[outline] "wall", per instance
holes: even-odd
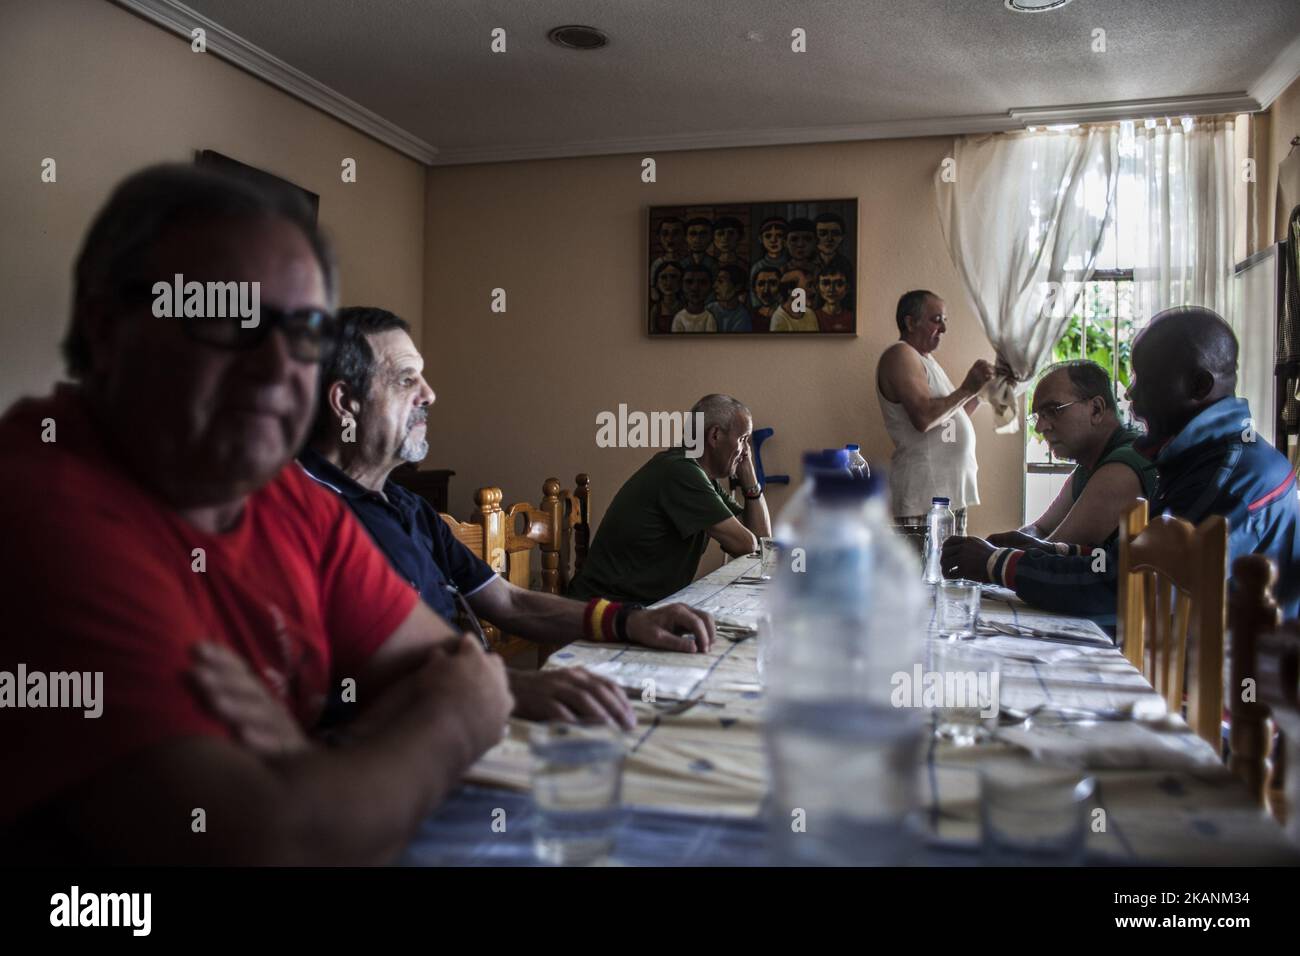
[[[210,148],[287,178],[320,195],[321,222],[337,244],[344,302],[380,300],[420,324],[423,291],[424,167],[211,55],[191,52],[189,43],[103,0],[43,0],[39,3],[5,3],[0,13],[0,122],[5,144],[0,154],[0,287],[6,291],[0,324],[0,409],[20,395],[45,392],[63,369],[56,349],[67,324],[72,263],[89,221],[115,183],[134,170],[156,161],[191,161],[196,149]],[[358,182],[342,184],[339,163],[346,156],[357,160]],[[57,160],[57,183],[41,183],[41,162],[47,156]]]
[[[539,498],[543,479],[557,475],[568,487],[579,470],[591,473],[597,514],[650,452],[639,449],[601,449],[595,445],[596,413],[624,404],[640,410],[685,408],[707,391],[730,392],[751,406],[757,427],[774,426],[777,434],[763,449],[768,472],[799,474],[799,451],[859,441],[872,462],[886,462],[891,450],[875,395],[874,372],[879,354],[898,337],[893,312],[900,293],[926,286],[947,297],[951,327],[937,356],[955,382],[989,349],[944,245],[935,209],[932,176],[951,145],[949,139],[920,139],[659,154],[656,184],[641,183],[640,155],[434,168],[428,178],[424,349],[430,382],[439,396],[430,418],[431,454],[425,466],[453,468],[451,510],[468,514],[476,486],[502,485],[508,501]],[[859,198],[859,334],[856,339],[688,337],[650,340],[645,329],[646,206],[693,202],[855,197]],[[986,407],[976,412],[982,505],[971,512],[971,530],[981,533],[1020,526],[1022,493],[1020,436],[996,436]],[[507,290],[507,312],[489,309],[492,288]],[[788,492],[774,487],[770,503],[779,507]]]
[[[1288,155],[1291,149],[1289,140],[1300,134],[1300,79],[1296,79],[1272,104],[1268,111],[1268,148],[1267,179],[1260,178],[1267,191],[1264,205],[1270,226],[1267,233],[1270,242],[1276,233],[1274,218],[1277,167]]]

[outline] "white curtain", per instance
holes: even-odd
[[[1114,211],[1117,237],[1117,262],[1134,269],[1134,316],[1142,325],[1162,309],[1180,305],[1200,305],[1229,318],[1235,220],[1234,124],[1230,117],[1194,117],[1120,123],[1117,149],[1119,178]]]
[[[946,242],[998,361],[999,374],[983,393],[992,403],[999,433],[1018,430],[1017,396],[1047,363],[1094,268],[1115,191],[1118,126],[1107,126],[956,138],[952,164],[935,174],[939,215]]]

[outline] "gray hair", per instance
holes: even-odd
[[[736,415],[742,413],[752,419],[751,411],[743,403],[726,394],[714,393],[705,396],[696,402],[691,411],[692,418],[698,414],[703,414],[703,434],[707,435],[710,429],[716,426],[729,434]]]
[[[1075,359],[1056,363],[1045,370],[1039,378],[1040,383],[1049,376],[1059,371],[1065,372],[1079,401],[1086,401],[1094,397],[1101,397],[1106,408],[1113,413],[1118,413],[1116,397],[1108,371],[1096,362],[1085,359]]]

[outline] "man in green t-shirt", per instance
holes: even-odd
[[[1077,462],[1068,482],[1043,514],[1018,531],[991,535],[988,541],[998,547],[1042,547],[1044,542],[1078,545],[1086,549],[1103,545],[1118,532],[1119,519],[1139,496],[1152,499],[1157,476],[1154,463],[1132,446],[1141,433],[1120,423],[1115,396],[1107,370],[1093,361],[1077,360],[1054,365],[1042,376],[1034,392],[1030,420],[1056,456]]]
[[[601,521],[584,566],[571,585],[569,595],[579,598],[602,596],[644,604],[656,602],[691,583],[710,537],[733,557],[757,551],[757,537],[771,536],[769,513],[750,453],[752,417],[747,407],[732,397],[715,393],[699,400],[691,410],[692,421],[703,423],[693,447],[668,449],[655,455],[626,482],[614,498]],[[719,483],[734,476],[739,480],[746,502],[741,509]]]

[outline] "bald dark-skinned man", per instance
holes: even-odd
[[[1197,524],[1212,515],[1223,515],[1229,522],[1229,564],[1241,555],[1257,553],[1271,557],[1279,569],[1280,595],[1288,617],[1296,614],[1295,574],[1300,570],[1300,510],[1297,506],[1295,475],[1287,459],[1268,443],[1257,439],[1247,400],[1235,397],[1238,345],[1232,330],[1218,315],[1204,308],[1183,307],[1159,313],[1133,343],[1134,378],[1129,390],[1133,414],[1147,424],[1148,436],[1133,446],[1155,462],[1160,478],[1149,508],[1152,515],[1169,513]],[[944,544],[943,565],[950,576],[1004,584],[1034,606],[1092,618],[1113,628],[1116,614],[1117,543],[1112,542],[1101,560],[1092,553],[1063,556],[1036,549],[998,548],[979,538],[951,538]]]

